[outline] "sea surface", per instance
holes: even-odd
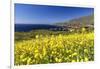
[[[15,32],[26,32],[34,30],[44,29],[48,30],[56,28],[57,30],[57,28],[61,28],[61,26],[52,25],[44,24],[15,24]]]

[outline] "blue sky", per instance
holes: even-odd
[[[59,22],[69,21],[68,20],[80,17],[90,15],[94,13],[94,9],[93,8],[89,8],[75,7],[66,7],[62,6],[64,7],[58,6],[54,6],[40,5],[26,4],[15,4],[15,23],[18,24],[51,24]]]

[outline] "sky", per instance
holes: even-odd
[[[14,14],[15,20],[15,24],[51,24],[55,23],[64,22],[72,19],[77,18],[84,16],[86,16],[90,15],[94,13],[94,9],[92,8],[79,7],[75,7],[61,6],[55,6],[41,5],[27,4],[20,4],[16,3],[14,7],[15,7],[14,12],[15,12]]]

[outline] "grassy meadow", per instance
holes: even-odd
[[[94,59],[94,34],[93,30],[91,31],[86,31],[86,30],[84,27],[83,29],[77,32],[75,31],[56,31],[40,30],[35,30],[28,32],[15,32],[15,42],[14,57],[15,55],[14,62],[15,60],[14,64],[17,65],[24,65],[41,64],[57,63],[61,63],[76,62],[82,62],[93,61]]]

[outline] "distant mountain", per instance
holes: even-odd
[[[94,25],[94,15],[92,13],[92,15],[80,17],[75,19],[70,20],[65,22],[55,23],[57,25],[62,26],[66,26],[67,24],[67,26],[71,25],[69,26],[78,25],[84,26],[89,25]]]

